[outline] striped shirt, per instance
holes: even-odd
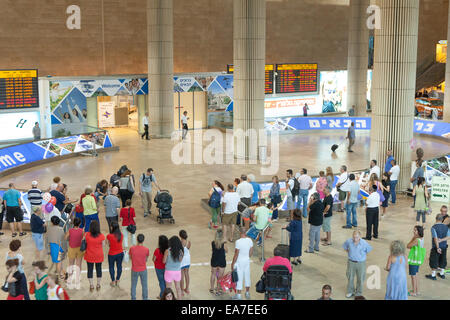
[[[41,190],[36,188],[33,188],[28,191],[28,199],[31,205],[35,206],[39,206],[42,205],[42,200],[43,200],[42,196],[42,192]]]

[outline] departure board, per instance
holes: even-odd
[[[265,65],[265,94],[273,94],[274,90],[274,65]],[[233,74],[234,70],[234,66],[232,65],[227,65],[227,73],[229,74]]]
[[[318,64],[277,64],[276,67],[277,76],[276,77],[276,93],[291,93],[314,92],[318,92]]]
[[[0,70],[0,109],[29,108],[39,108],[38,89],[38,74],[37,70]]]

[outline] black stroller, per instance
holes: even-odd
[[[292,276],[289,272],[288,267],[281,265],[273,265],[268,268],[265,274],[265,300],[293,300],[293,297],[291,293]]]
[[[164,220],[169,220],[171,224],[172,224],[176,223],[172,215],[172,205],[173,199],[168,190],[162,190],[157,193],[157,194],[154,200],[154,201],[157,205],[156,206],[159,210],[159,215],[157,216],[157,220],[160,224],[164,224]]]

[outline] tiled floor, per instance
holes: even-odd
[[[254,173],[259,181],[269,181],[271,176],[262,176],[258,165],[211,165],[203,164],[175,165],[171,159],[172,150],[176,143],[169,140],[142,141],[135,132],[128,129],[117,129],[112,131],[113,142],[121,148],[120,152],[102,153],[98,158],[80,157],[37,167],[0,180],[0,186],[4,187],[12,180],[18,188],[28,188],[31,180],[38,180],[43,188],[47,188],[54,176],[61,176],[64,183],[69,185],[70,198],[78,198],[87,184],[94,186],[101,179],[110,177],[122,164],[127,164],[138,177],[148,167],[154,168],[156,176],[161,187],[170,191],[174,198],[174,209],[175,225],[157,224],[154,216],[144,219],[139,197],[135,197],[138,233],[143,232],[147,238],[145,242],[152,254],[157,245],[157,239],[160,234],[177,235],[180,229],[186,230],[192,243],[191,254],[191,293],[185,299],[229,299],[228,295],[217,298],[208,293],[210,269],[209,264],[211,253],[210,243],[215,233],[207,228],[210,215],[200,206],[200,199],[206,198],[212,181],[216,179],[229,184],[242,173]],[[347,164],[350,171],[369,167],[369,133],[359,133],[353,154],[347,153],[344,147],[339,148],[335,157],[330,154],[329,146],[344,139],[341,131],[309,134],[294,134],[280,136],[280,154],[278,175],[283,178],[286,168],[298,169],[305,166],[313,176],[330,164],[336,172],[341,164]],[[352,231],[341,229],[345,219],[342,213],[335,213],[332,221],[333,245],[321,248],[320,252],[315,254],[303,254],[303,265],[294,267],[293,294],[296,299],[315,299],[320,296],[322,285],[327,283],[333,286],[333,299],[345,299],[346,277],[346,254],[341,247],[343,242],[351,236]],[[389,207],[387,216],[380,221],[380,239],[370,242],[374,249],[368,256],[367,265],[379,270],[379,289],[365,289],[364,294],[368,299],[384,299],[387,273],[384,269],[389,253],[389,243],[397,239],[407,242],[411,239],[415,215],[410,207],[411,199],[401,195],[396,206]],[[84,272],[81,290],[69,290],[72,299],[130,299],[130,270],[124,270],[120,289],[111,289],[107,263],[103,262],[103,286],[100,292],[89,293],[88,283]],[[450,279],[433,281],[424,279],[429,270],[427,262],[420,270],[419,284],[422,297],[413,299],[447,299],[450,291]],[[427,158],[450,153],[450,146],[442,142],[417,137],[418,145],[423,147]],[[262,299],[263,295],[255,293],[254,285],[261,275],[260,248],[255,248],[251,266],[252,283],[251,288],[252,299]],[[23,239],[23,250],[26,261],[25,271],[30,274],[34,246],[30,234]],[[281,228],[285,222],[276,222],[272,238],[266,242],[265,255],[269,258],[274,247],[279,243]],[[154,269],[149,269],[149,297],[154,299],[159,291]],[[0,256],[5,254],[10,238],[10,231],[6,230],[5,235],[0,238],[1,242]],[[433,216],[428,216],[425,239],[427,250],[431,245],[430,232]],[[365,219],[362,210],[358,208],[358,217],[361,230],[365,232]],[[100,208],[101,231],[106,232],[104,208]],[[308,226],[305,220],[303,248],[307,245]],[[196,143],[197,148],[192,150],[193,157],[201,152],[201,145]],[[226,261],[231,261],[233,249],[231,245]],[[6,276],[4,268],[0,268],[0,279]],[[439,205],[433,204],[434,213],[438,211]],[[0,291],[0,300],[7,297]],[[129,268],[130,264],[124,264],[124,268]],[[138,299],[141,291],[138,285]]]

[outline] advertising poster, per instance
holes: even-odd
[[[338,112],[347,112],[347,71],[331,71],[329,72],[320,72],[320,94],[322,102],[322,108],[321,113]]]
[[[431,186],[432,184],[431,197],[431,201],[435,202],[448,203],[450,202],[450,177],[448,176],[433,176]]]
[[[40,122],[40,112],[18,112],[16,113],[0,113],[0,141],[22,140],[34,138],[32,130],[36,122]]]
[[[265,118],[271,118],[303,115],[303,109],[306,103],[309,109],[307,114],[311,115],[323,113],[321,111],[321,105],[319,102],[319,96],[315,95],[307,95],[307,96],[287,98],[269,98],[265,100]]]
[[[115,106],[115,102],[111,101],[107,101],[109,102],[98,102],[98,116],[99,128],[112,127],[116,126],[115,125],[115,111],[114,113]]]

